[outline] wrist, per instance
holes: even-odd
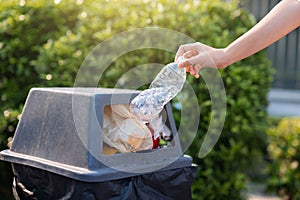
[[[222,48],[224,49],[216,49],[215,54],[216,55],[213,55],[214,62],[217,68],[225,68],[233,63],[232,59],[231,61],[231,55],[230,57],[228,50],[227,52],[226,48]]]

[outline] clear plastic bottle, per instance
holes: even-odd
[[[131,101],[130,111],[134,116],[140,120],[145,122],[149,122],[153,119],[157,118],[163,109],[165,104],[169,102],[172,99],[182,90],[184,83],[186,79],[186,72],[185,68],[178,68],[178,62],[173,62],[165,66],[158,74],[155,78],[150,85],[149,89],[143,91]],[[180,57],[178,61],[183,60]]]

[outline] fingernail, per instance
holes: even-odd
[[[190,58],[197,55],[198,53],[199,52],[195,50],[191,50],[186,52],[183,54],[184,59],[185,58]]]

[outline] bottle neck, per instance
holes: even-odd
[[[178,57],[178,59],[174,62],[178,63],[184,60],[185,58],[182,56]]]

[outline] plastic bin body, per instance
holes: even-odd
[[[158,149],[133,153],[121,153],[110,155],[103,155],[103,131],[102,133],[104,107],[108,105],[119,104],[128,104],[138,93],[138,91],[118,89],[88,88],[34,88],[30,92],[26,101],[14,138],[11,149],[2,151],[0,155],[0,159],[12,163],[16,179],[19,184],[26,183],[27,185],[34,184],[26,176],[32,170],[38,170],[40,174],[47,174],[48,179],[55,180],[54,183],[59,180],[66,183],[62,185],[69,185],[68,182],[72,183],[76,182],[75,187],[78,194],[71,199],[79,199],[80,188],[89,191],[98,199],[105,194],[95,193],[98,188],[107,187],[115,182],[120,183],[129,179],[140,179],[151,174],[184,169],[190,171],[187,175],[191,183],[192,178],[191,174],[195,174],[195,168],[190,157],[183,156],[170,105],[166,105],[166,121],[173,134],[174,138],[172,142],[173,146],[168,148]],[[37,183],[42,182],[42,178],[37,178]],[[52,189],[47,188],[49,196]],[[30,186],[37,191],[36,186]],[[61,191],[70,191],[66,188]],[[117,193],[116,197],[121,194]],[[44,177],[44,181],[48,180]]]

